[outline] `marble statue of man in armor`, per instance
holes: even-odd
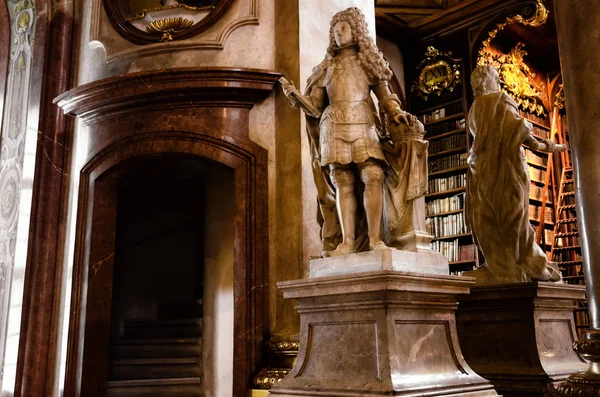
[[[382,237],[382,227],[384,200],[384,180],[388,162],[380,141],[381,124],[370,93],[374,92],[380,106],[394,123],[407,125],[419,123],[415,118],[401,109],[399,99],[389,91],[388,82],[392,75],[390,68],[368,33],[365,17],[358,8],[353,7],[337,13],[331,21],[329,44],[326,57],[314,70],[308,81],[305,95],[293,95],[297,91],[292,83],[282,80],[283,90],[290,99],[292,106],[300,105],[307,113],[307,127],[312,153],[314,178],[317,186],[320,210],[319,218],[322,228],[323,251],[321,255],[325,257],[349,254],[358,251],[387,249]],[[362,199],[362,206],[356,203]]]

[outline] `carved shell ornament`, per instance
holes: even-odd
[[[139,44],[146,44],[186,39],[197,35],[216,22],[235,0],[107,0],[103,0],[107,14],[113,25],[121,35],[130,41]]]

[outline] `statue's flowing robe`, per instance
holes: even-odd
[[[478,96],[470,109],[468,127],[470,132],[475,138],[469,153],[468,162],[466,208],[466,220],[473,233],[475,241],[485,257],[485,266],[475,271],[479,282],[487,283],[500,282],[522,282],[534,280],[555,281],[560,279],[560,274],[535,241],[535,232],[529,221],[529,197],[530,179],[524,151],[521,145],[531,132],[531,124],[519,116],[517,106],[513,99],[505,93],[497,92]]]

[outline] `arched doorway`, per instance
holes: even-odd
[[[233,278],[233,298],[225,296],[217,304],[227,304],[229,298],[233,318],[232,375],[230,390],[215,395],[245,396],[251,378],[261,364],[262,343],[268,336],[268,226],[267,151],[249,139],[249,111],[253,104],[269,94],[280,75],[269,71],[216,68],[197,68],[137,73],[110,78],[78,87],[62,95],[56,100],[66,113],[80,117],[89,125],[88,163],[81,169],[77,215],[65,387],[64,396],[105,396],[110,378],[108,353],[112,340],[118,339],[120,328],[111,329],[114,272],[118,265],[117,250],[119,223],[119,192],[130,177],[129,171],[138,167],[153,181],[150,170],[143,162],[155,157],[199,160],[215,164],[230,174],[233,221],[225,235],[232,239],[233,251],[228,251],[231,258]],[[230,356],[213,353],[213,369],[219,371],[223,363],[216,358]],[[207,301],[203,300],[203,322],[209,315]],[[224,310],[215,303],[213,312],[217,318]],[[205,260],[204,276],[210,275],[210,262]],[[225,204],[222,195],[215,197],[216,205]],[[217,340],[222,334],[213,329],[211,333]],[[212,232],[204,238],[216,238],[220,234]],[[116,323],[128,321],[127,317],[117,317]],[[205,300],[208,286],[205,281],[203,286]],[[202,347],[203,360],[210,356]],[[205,211],[205,224],[212,222]],[[156,308],[154,320],[158,321],[158,302]],[[222,372],[209,378],[221,379]],[[223,214],[227,211],[214,211],[210,214]],[[203,329],[203,345],[207,330]],[[219,319],[214,319],[213,324],[220,324]],[[205,249],[216,245],[204,244]],[[212,384],[215,390],[222,385]],[[219,184],[226,178],[218,177]]]

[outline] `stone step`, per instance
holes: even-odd
[[[109,361],[109,370],[108,379],[111,381],[153,379],[182,378],[192,378],[201,376],[201,366],[199,363],[199,358],[191,358],[186,357],[182,358],[156,358],[134,359],[117,359]]]
[[[107,388],[106,397],[163,397],[167,396],[172,397],[197,397],[202,396],[201,381],[199,377],[189,377],[191,378],[165,379],[126,380],[122,381],[111,381],[107,382]]]
[[[127,339],[132,338],[174,338],[201,337],[202,333],[202,319],[181,319],[177,320],[153,320],[133,321],[125,322],[123,330],[123,337]]]
[[[109,347],[109,357],[113,359],[138,358],[166,358],[189,357],[200,357],[202,353],[202,349],[201,338],[162,338],[158,339],[154,338],[146,339],[140,338],[138,339],[125,339],[115,340]]]

